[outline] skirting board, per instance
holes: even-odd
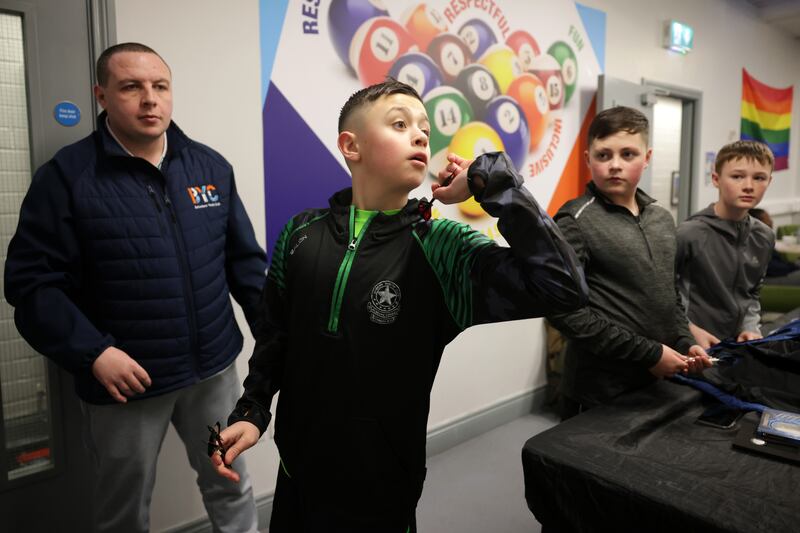
[[[428,432],[427,439],[427,456],[436,455],[475,437],[527,414],[541,410],[546,396],[546,387],[542,386],[536,389],[522,393],[516,396],[446,423]],[[266,530],[272,510],[273,493],[267,493],[256,498],[259,530]],[[212,533],[211,525],[206,517],[168,529],[165,533]]]

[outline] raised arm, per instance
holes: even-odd
[[[523,179],[503,152],[480,155],[473,163],[452,155],[443,175],[453,172],[457,174],[450,184],[435,188],[434,196],[448,203],[461,201],[471,193],[489,214],[498,218],[498,227],[510,246],[502,247],[468,227],[451,221],[434,221],[430,230],[435,237],[422,241],[426,254],[440,277],[448,303],[462,328],[473,324],[536,317],[557,310],[563,311],[579,307],[586,301],[587,291],[581,268],[572,250],[552,220],[541,208],[523,184]]]

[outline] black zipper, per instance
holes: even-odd
[[[158,199],[158,196],[151,184],[147,184],[147,190],[148,194],[151,198],[157,210],[158,214],[157,218],[161,234],[163,236],[167,233],[167,229],[164,224],[163,217],[163,210],[161,205]]]
[[[744,246],[743,232],[742,228],[736,226],[737,232],[735,252],[736,260],[736,272],[733,287],[739,287],[743,269],[744,267],[741,260]],[[746,306],[737,305],[737,329],[741,329],[746,311]],[[734,333],[734,335],[738,335],[738,333]]]
[[[647,248],[649,257],[652,263],[653,258],[654,260],[650,244],[646,234],[642,225],[641,214],[634,217],[637,225],[642,235]]]
[[[199,373],[197,367],[198,359],[197,320],[196,322],[194,297],[190,275],[190,270],[187,259],[186,250],[180,223],[175,214],[173,205],[165,189],[163,195],[164,202],[173,224],[173,235],[178,253],[179,263],[182,273],[181,277],[183,281],[187,314],[190,328],[189,333],[189,338],[192,363],[195,373]]]

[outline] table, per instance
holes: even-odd
[[[660,381],[644,389],[620,397],[614,403],[590,410],[528,440],[522,451],[526,499],[529,507],[546,531],[658,531],[688,533],[693,531],[750,533],[760,531],[772,533],[800,531],[800,467],[732,449],[731,443],[738,429],[723,430],[693,423],[704,408],[700,393],[686,386]]]

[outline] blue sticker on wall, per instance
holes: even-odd
[[[80,122],[81,116],[80,110],[76,104],[68,101],[63,101],[56,104],[54,111],[54,118],[61,126],[71,127],[76,125]]]

